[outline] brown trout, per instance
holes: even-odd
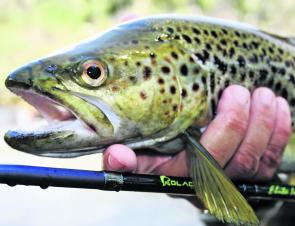
[[[294,115],[295,107],[295,44],[294,40],[266,33],[251,26],[206,18],[167,16],[159,16],[132,21],[114,28],[93,39],[63,51],[30,63],[21,67],[10,74],[6,81],[6,87],[34,106],[50,122],[48,127],[44,127],[34,131],[8,131],[5,136],[6,142],[15,149],[42,156],[61,157],[72,157],[99,152],[112,143],[123,143],[134,149],[147,148],[164,153],[173,154],[185,149],[189,152],[190,170],[197,196],[212,215],[223,221],[237,224],[258,225],[259,223],[251,207],[224,174],[221,168],[202,146],[198,142],[197,130],[207,124],[214,116],[217,103],[224,89],[231,84],[240,84],[252,90],[259,86],[269,87],[277,94],[287,99]]]

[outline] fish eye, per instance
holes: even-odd
[[[106,72],[105,67],[100,61],[96,60],[87,60],[87,61],[83,63],[82,68],[83,68],[82,77],[83,81],[87,84],[93,87],[96,87],[100,85],[105,81],[106,77]]]

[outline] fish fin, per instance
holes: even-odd
[[[290,137],[288,144],[285,149],[281,163],[279,169],[280,172],[289,173],[294,173],[295,171],[295,133],[293,132]]]
[[[185,132],[185,136],[188,142],[187,147],[189,154],[190,171],[196,194],[210,214],[213,215],[222,222],[233,223],[237,225],[259,225],[259,221],[256,216],[252,208],[230,180],[223,172],[222,168],[219,165],[203,146],[190,135],[189,132]]]
[[[267,32],[264,31],[262,32],[274,38],[279,39],[279,40],[287,43],[295,47],[295,37],[285,37],[275,34],[274,34]]]

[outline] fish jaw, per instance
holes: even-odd
[[[22,98],[37,109],[44,118],[49,122],[49,126],[45,126],[34,131],[8,131],[5,135],[4,139],[10,146],[18,150],[37,155],[56,157],[73,157],[96,152],[101,152],[105,146],[118,140],[114,132],[113,126],[107,116],[108,112],[100,110],[94,103],[90,103],[86,100],[71,94],[53,74],[45,73],[41,70],[42,66],[40,62],[35,62],[16,70],[9,75],[5,83],[7,88],[14,93]],[[121,119],[118,117],[116,122]]]

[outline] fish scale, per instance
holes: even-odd
[[[291,107],[292,119],[294,125],[295,95],[293,90],[295,83],[295,44],[294,40],[267,33],[247,25],[206,18],[170,16],[159,16],[137,20],[123,24],[96,37],[64,51],[27,64],[11,73],[6,80],[6,87],[34,106],[56,126],[42,128],[36,131],[8,131],[5,135],[6,142],[15,149],[37,155],[53,157],[72,157],[101,152],[109,145],[115,143],[122,143],[134,149],[146,148],[168,154],[176,154],[184,149],[187,151],[189,172],[198,198],[213,216],[224,222],[247,225],[259,225],[258,220],[253,210],[224,173],[220,166],[203,146],[198,142],[199,128],[207,125],[216,113],[216,107],[224,89],[231,84],[243,85],[252,91],[259,86],[266,86],[287,100]],[[285,155],[280,169],[290,173],[295,171],[295,154],[289,148]]]
[[[239,31],[229,26],[217,26],[211,23],[191,24],[182,22],[178,24],[172,24],[168,22],[159,29],[170,38],[168,40],[176,40],[180,42],[185,52],[183,60],[189,69],[186,75],[197,77],[193,83],[191,79],[183,84],[186,90],[191,90],[195,82],[201,87],[208,91],[208,99],[210,110],[213,116],[216,111],[216,106],[223,90],[231,84],[240,84],[252,90],[259,86],[264,86],[272,89],[276,94],[285,98],[290,103],[292,116],[294,115],[295,97],[293,90],[295,83],[295,49],[289,44],[281,38],[279,40],[270,34],[256,30],[251,31]],[[206,83],[202,82],[200,75],[206,77]],[[294,125],[294,116],[292,119]],[[181,68],[179,68],[181,76]],[[197,69],[197,73],[193,72]]]

